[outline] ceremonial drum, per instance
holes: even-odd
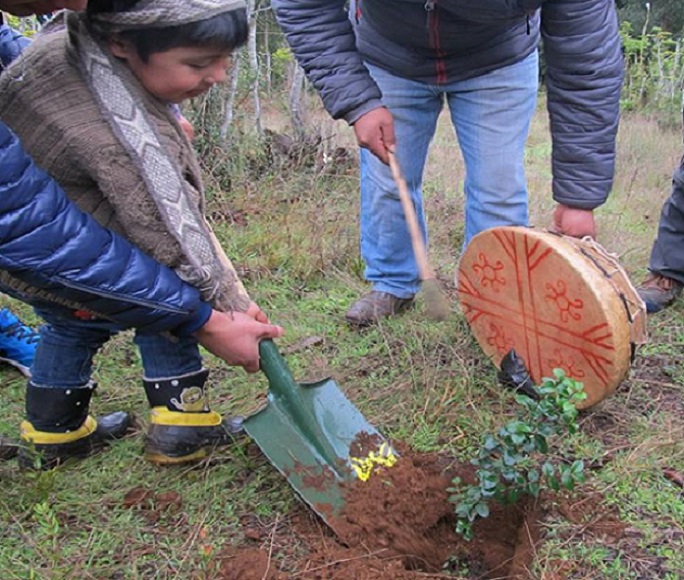
[[[544,377],[552,377],[554,368],[563,369],[567,376],[583,383],[587,399],[577,407],[584,408],[594,405],[613,393],[628,371],[637,345],[646,341],[646,308],[617,261],[589,237],[582,240],[524,227],[498,227],[479,233],[468,245],[459,263],[458,285],[461,307],[480,346],[498,367],[503,357],[512,349],[523,359],[534,382],[538,385]]]

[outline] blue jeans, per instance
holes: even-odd
[[[382,92],[383,102],[393,114],[396,139],[396,155],[409,188],[426,244],[427,232],[422,200],[423,174],[429,146],[434,136],[439,115],[446,99],[465,164],[465,246],[475,234],[496,225],[528,225],[527,189],[523,162],[525,145],[532,116],[536,107],[538,84],[538,56],[536,51],[522,61],[472,79],[439,85],[401,78],[371,64],[365,64]],[[419,292],[419,274],[402,208],[390,170],[366,149],[361,149],[361,253],[366,265],[365,275],[375,290],[387,292],[401,298],[408,298]],[[456,162],[445,158],[444,164]]]
[[[75,317],[72,310],[58,306],[41,306],[36,311],[47,323],[40,328],[40,339],[31,370],[33,384],[37,386],[59,388],[72,388],[86,386],[91,379],[93,358],[99,349],[113,336],[124,328],[114,323],[98,319],[85,321]],[[146,379],[172,378],[199,371],[202,367],[202,360],[197,341],[192,337],[173,339],[158,335],[147,335],[135,334],[134,341],[139,349]]]

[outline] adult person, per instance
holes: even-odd
[[[684,155],[673,173],[671,194],[663,205],[658,227],[657,236],[652,247],[648,267],[650,274],[636,290],[644,302],[648,313],[656,313],[672,305],[681,294],[684,287],[684,255],[682,251],[684,247]]]
[[[269,323],[265,315],[253,304],[244,312],[220,312],[201,299],[197,289],[181,280],[175,272],[153,260],[120,236],[102,227],[68,200],[60,186],[31,161],[17,138],[4,123],[0,124],[0,269],[41,292],[43,298],[54,302],[81,305],[85,317],[94,316],[113,321],[124,327],[135,327],[139,333],[155,334],[166,332],[179,337],[194,336],[205,348],[231,365],[242,366],[248,373],[259,370],[258,344],[261,339],[281,337],[283,328]],[[26,2],[21,0],[0,0],[0,9],[20,16],[66,8],[78,10],[85,8],[86,0],[74,0]],[[118,415],[111,422],[103,421],[99,423],[81,452],[87,454],[99,448],[101,442],[108,437],[120,433],[126,421]]]
[[[342,0],[273,0],[274,12],[296,56],[320,94],[327,112],[352,124],[361,150],[361,203],[360,207],[361,253],[366,264],[365,275],[373,290],[354,304],[345,316],[354,325],[366,325],[410,307],[419,287],[419,276],[399,198],[388,166],[388,151],[394,150],[407,180],[425,239],[427,234],[422,202],[422,184],[425,161],[439,115],[446,100],[465,164],[465,244],[480,231],[496,226],[528,224],[528,200],[523,158],[530,120],[535,109],[538,84],[538,43],[543,37],[553,152],[553,196],[557,203],[553,216],[553,227],[560,233],[576,236],[595,235],[593,210],[604,202],[612,186],[622,70],[622,60],[614,0],[427,0],[352,0],[348,18]]]

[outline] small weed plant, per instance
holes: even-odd
[[[578,429],[576,404],[586,398],[582,384],[566,376],[562,369],[554,369],[554,378],[546,378],[537,389],[540,397],[537,401],[523,395],[517,395],[516,400],[521,405],[516,418],[505,425],[495,434],[485,434],[478,455],[472,462],[476,467],[477,484],[468,485],[457,477],[449,490],[458,520],[456,531],[470,541],[473,536],[472,523],[478,518],[486,518],[490,512],[490,502],[515,503],[522,495],[538,496],[541,490],[547,488],[557,491],[561,488],[573,489],[576,484],[584,481],[584,463],[579,459],[570,464],[548,457],[549,439],[564,433],[573,433]]]

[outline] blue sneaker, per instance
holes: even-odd
[[[23,324],[11,311],[3,307],[0,311],[0,360],[14,366],[26,377],[30,377],[30,368],[34,358],[39,337],[38,333],[31,328]]]

